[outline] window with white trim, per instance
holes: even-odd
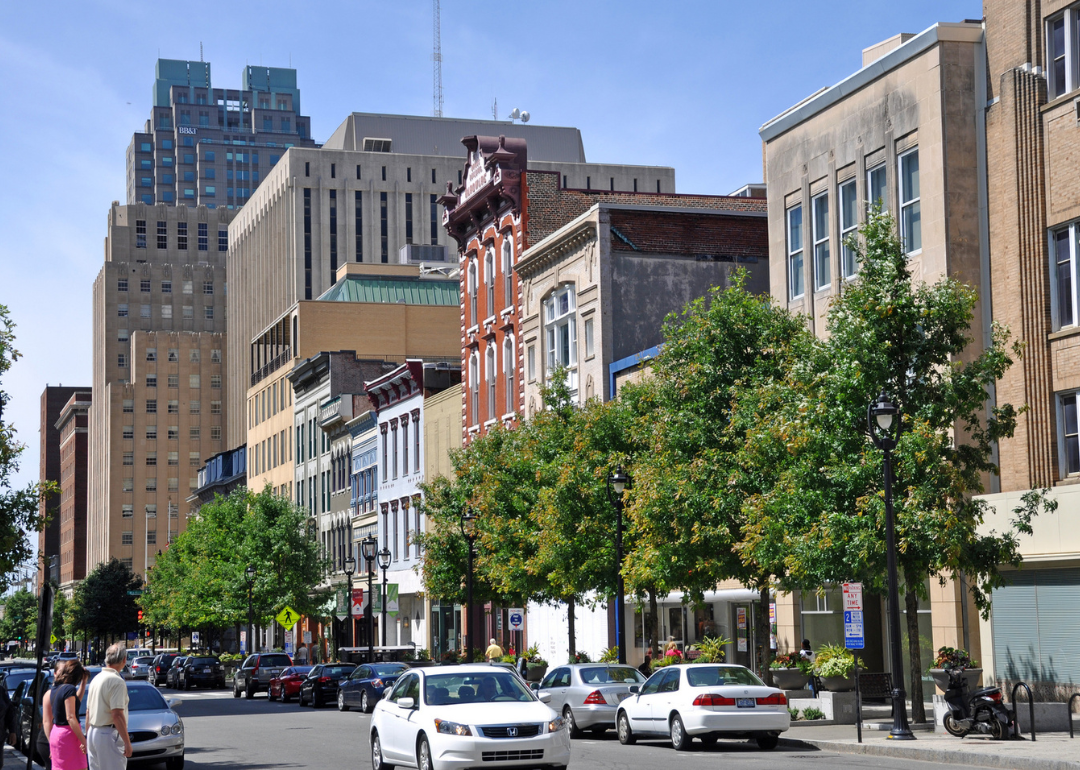
[[[551,373],[556,367],[561,366],[567,369],[567,385],[573,395],[577,393],[577,374],[576,298],[574,284],[558,288],[543,304],[546,345],[546,377],[550,377]]]
[[[492,316],[496,313],[495,302],[495,259],[494,250],[490,247],[485,251],[485,256],[484,271],[485,269],[484,281],[486,286],[487,300],[487,304],[486,311],[488,316]]]
[[[513,307],[512,275],[513,265],[513,238],[509,235],[505,235],[502,245],[502,267],[504,282],[504,307]]]
[[[535,345],[529,345],[527,348],[527,372],[528,380],[531,382],[535,381],[536,377],[535,356]]]
[[[467,290],[469,298],[470,317],[470,326],[477,326],[477,301],[478,283],[477,268],[475,260],[470,260],[467,272]]]
[[[858,270],[856,251],[846,244],[848,240],[856,235],[858,226],[857,209],[857,196],[856,181],[853,179],[840,185],[839,190],[839,219],[841,243],[841,270],[843,279],[849,279],[855,276]]]
[[[871,168],[867,172],[868,198],[868,210],[873,210],[875,206],[880,206],[882,211],[886,210],[888,205],[887,196],[887,180],[886,165],[883,163]]]
[[[1051,231],[1049,235],[1050,259],[1052,278],[1052,314],[1055,330],[1076,325],[1077,289],[1077,265],[1080,254],[1080,222],[1075,222]]]
[[[1062,477],[1071,475],[1080,474],[1080,425],[1078,425],[1078,395],[1076,391],[1058,394],[1058,424],[1060,451],[1060,463]]]
[[[479,420],[479,359],[478,354],[474,351],[470,357],[469,368],[469,378],[471,409],[470,413],[472,417],[473,425],[478,424]]]
[[[512,413],[514,410],[514,376],[515,372],[514,349],[514,343],[512,338],[508,336],[504,341],[503,348],[503,369],[505,381],[505,390],[506,394],[505,403],[505,413]]]
[[[803,297],[805,293],[805,284],[803,264],[803,230],[802,209],[800,205],[793,207],[786,212],[787,228],[789,298],[793,300]]]
[[[1078,55],[1080,51],[1080,6],[1074,6],[1046,19],[1047,64],[1046,71],[1049,98],[1054,99],[1080,87],[1080,63]]]
[[[485,358],[485,379],[487,384],[488,412],[488,419],[496,419],[496,390],[497,368],[497,360],[496,351],[494,346],[489,345],[486,351]]]
[[[815,290],[827,289],[831,283],[831,268],[829,230],[829,202],[827,192],[812,199],[813,221],[813,243],[815,282]]]
[[[921,214],[918,149],[917,148],[900,155],[898,160],[899,168],[900,233],[904,251],[909,255],[921,251]]]

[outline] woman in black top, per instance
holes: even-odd
[[[49,739],[52,770],[86,770],[87,766],[85,737],[78,719],[79,702],[85,689],[86,673],[79,660],[64,661],[57,672],[48,703],[42,705],[51,711],[52,720],[45,719],[46,731]]]

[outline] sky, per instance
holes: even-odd
[[[199,60],[211,61],[213,87],[238,89],[245,64],[296,68],[303,113],[310,116],[314,139],[324,141],[351,111],[432,115],[432,4],[430,0],[240,3],[229,0],[178,3],[83,0],[0,4],[0,259],[0,303],[10,308],[22,357],[0,383],[10,398],[4,414],[27,447],[15,484],[21,487],[38,479],[40,396],[46,385],[91,385],[91,290],[101,264],[110,201],[125,202],[125,149],[150,114],[155,61],[160,58]],[[678,193],[726,194],[763,177],[759,126],[820,88],[838,82],[861,67],[861,50],[901,32],[920,32],[936,22],[982,18],[980,0],[863,0],[735,2],[728,1],[548,0],[489,2],[485,0],[442,0],[444,116],[490,119],[494,100],[503,119],[516,107],[531,112],[533,124],[579,127],[588,161],[673,166]]]

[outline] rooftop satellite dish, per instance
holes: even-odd
[[[514,108],[514,110],[509,114],[509,119],[516,120],[520,118],[521,114],[520,110],[518,108]]]
[[[524,123],[528,122],[530,118],[530,113],[526,111],[522,111],[520,115],[520,120]]]

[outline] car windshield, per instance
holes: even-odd
[[[430,705],[452,705],[468,703],[511,702],[526,702],[533,701],[534,697],[515,674],[502,671],[490,672],[428,675],[425,680],[425,700]]]
[[[291,663],[290,659],[285,654],[268,654],[261,657],[259,661],[260,666],[289,666]]]
[[[194,665],[214,665],[218,663],[218,659],[211,657],[197,657],[187,659]]]
[[[387,665],[375,665],[370,667],[376,677],[396,676],[408,668],[406,666],[398,664],[389,664]]]
[[[755,674],[748,669],[740,666],[732,666],[728,667],[695,665],[686,669],[688,683],[693,687],[706,687],[732,685],[739,685],[760,686],[764,684]]]
[[[136,664],[141,665],[147,665],[153,662],[153,658],[149,657],[140,657],[132,661]]]
[[[598,666],[582,668],[578,671],[582,681],[586,684],[606,684],[641,683],[645,681],[644,677],[637,669],[627,666]]]
[[[129,701],[128,707],[129,711],[139,711],[164,710],[169,708],[161,694],[154,687],[128,687]]]
[[[354,670],[355,666],[349,665],[325,665],[322,670],[322,675],[327,676],[346,676]]]

